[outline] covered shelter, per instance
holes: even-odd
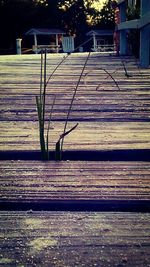
[[[87,34],[85,35],[93,37],[93,45],[92,50],[96,52],[98,52],[113,51],[114,49],[113,39],[113,35],[114,31],[112,30],[90,30],[92,31],[87,32]]]
[[[37,28],[33,28],[26,32],[26,35],[32,35],[34,38],[34,44],[32,48],[35,53],[39,53],[42,49],[46,49],[49,52],[53,52],[58,53],[62,48],[62,43],[63,35],[65,35],[65,33],[63,30],[57,29],[38,28]]]

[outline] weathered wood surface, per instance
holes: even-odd
[[[122,63],[120,58],[105,56],[100,56],[92,52],[84,72],[73,107],[70,119],[77,120],[83,119],[96,120],[114,119],[123,120],[149,120],[149,109],[150,99],[149,95],[150,75],[150,70],[139,70],[134,59],[130,58],[126,58],[126,65],[128,72],[133,77],[126,78]],[[14,57],[0,57],[1,71],[1,120],[37,120],[37,115],[35,101],[35,95],[39,93],[40,73],[40,55],[28,56]],[[64,120],[66,116],[66,112],[70,103],[72,95],[78,80],[86,58],[88,54],[85,53],[81,54],[74,54],[67,58],[54,74],[47,87],[48,99],[48,110],[50,109],[53,95],[57,95],[53,120]],[[47,67],[47,77],[61,60],[63,56],[61,55],[53,56],[48,54]],[[120,88],[118,89],[111,77],[100,68],[106,69],[116,80]]]
[[[12,201],[20,203],[23,202],[30,202],[32,203],[37,202],[61,201],[66,200],[70,201],[75,200],[150,200],[150,166],[149,162],[94,162],[72,161],[52,162],[30,161],[2,161],[0,171],[0,201],[7,202]]]
[[[64,150],[93,150],[97,151],[101,150],[128,149],[150,149],[150,123],[146,122],[95,122],[91,124],[90,122],[80,122],[76,130],[66,137],[64,143]],[[39,144],[39,137],[38,122],[31,122],[6,121],[1,123],[0,142],[0,151],[19,150],[36,150],[40,149]],[[51,124],[51,128],[49,136],[49,146],[51,150],[55,150],[55,145],[60,135],[62,134],[64,126],[64,122],[54,122]],[[70,128],[75,125],[75,122],[71,122],[68,124]]]
[[[125,266],[132,267],[149,267],[150,259],[150,214],[144,213],[111,213],[81,212],[37,212],[33,211],[25,212],[5,212],[0,212],[0,266],[40,266],[47,267],[51,266],[64,267],[91,267],[95,266],[112,267],[121,267]]]
[[[120,148],[149,148],[150,136],[149,124],[150,116],[149,103],[150,105],[150,70],[139,70],[136,61],[132,58],[127,57],[123,59],[127,68],[128,72],[132,77],[126,78],[121,58],[113,56],[105,56],[95,53],[91,53],[80,84],[69,119],[72,123],[79,122],[79,125],[75,132],[66,138],[65,148],[76,149],[94,149],[98,150]],[[4,56],[0,57],[0,70],[1,76],[0,87],[1,85],[0,96],[1,111],[0,113],[1,127],[0,150],[10,150],[14,149],[14,143],[17,149],[38,149],[38,130],[37,115],[35,101],[35,95],[39,94],[40,72],[40,55],[23,55],[21,56]],[[48,85],[47,90],[48,94],[47,103],[47,114],[48,116],[54,94],[57,96],[53,115],[54,127],[50,134],[52,137],[52,148],[62,131],[63,127],[63,123],[66,117],[71,98],[87,56],[86,52],[69,56],[57,70]],[[64,55],[60,54],[58,55],[48,55],[47,68],[47,74],[51,73],[62,59]],[[116,80],[121,90],[119,90],[111,78],[101,69],[104,68],[111,73]]]
[[[0,211],[0,266],[24,266],[91,267],[95,266],[112,267],[149,267],[150,257],[150,213],[90,212],[65,212],[41,211],[37,212],[30,210],[25,212],[21,211]],[[131,149],[150,149],[150,128],[149,124],[150,116],[149,110],[150,98],[150,70],[139,70],[135,60],[127,57],[123,58],[129,74],[133,77],[126,78],[121,59],[113,56],[104,56],[92,52],[80,84],[74,103],[70,117],[69,128],[79,121],[78,128],[65,139],[64,150],[96,150]],[[34,203],[49,203],[53,201],[94,201],[123,201],[127,203],[133,201],[150,203],[150,167],[148,162],[81,162],[77,161],[49,162],[43,162],[42,161],[1,161],[0,174],[0,201],[2,209],[8,203],[8,208],[17,210],[17,205],[28,203],[28,207]],[[37,117],[35,103],[35,95],[39,94],[40,72],[40,55],[0,56],[0,103],[1,107],[0,116],[1,125],[0,138],[0,150],[8,151],[23,150],[35,150],[39,149]],[[48,96],[47,111],[51,109],[52,97],[57,96],[50,133],[50,148],[54,150],[54,145],[62,132],[69,104],[87,55],[86,52],[69,56],[56,72],[47,87]],[[47,66],[48,74],[52,72],[64,55],[52,55],[48,56]],[[119,90],[110,76],[108,76],[102,68],[112,74],[119,86]]]

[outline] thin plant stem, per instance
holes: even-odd
[[[113,80],[115,84],[119,91],[120,89],[120,88],[117,82],[112,75],[112,74],[109,73],[106,69],[102,69],[104,72],[108,74],[108,76],[110,76],[112,80]],[[97,90],[97,89],[96,88],[96,90]]]
[[[41,64],[40,77],[40,106],[42,103],[42,91],[43,77],[43,51],[41,51]]]
[[[44,81],[43,78],[43,50],[41,53],[41,63],[40,80],[40,93],[39,98],[37,95],[36,98],[36,102],[38,114],[39,128],[40,143],[42,158],[44,161],[46,158],[46,147],[44,134],[45,116],[45,102],[46,88],[45,83],[46,85],[46,54],[45,52],[44,61]]]
[[[123,59],[121,59],[122,64],[125,72],[125,76],[128,78],[133,76],[129,74],[128,75],[127,67],[126,69],[125,63]]]
[[[74,91],[74,93],[72,97],[70,105],[68,111],[64,127],[63,135],[66,131],[66,127],[67,128],[68,121],[72,107],[74,101],[78,88],[79,85],[85,69],[87,62],[90,56],[90,52],[89,52],[83,67],[77,83],[76,87]],[[64,138],[64,136],[62,139],[61,146],[61,152],[63,148]]]
[[[60,136],[57,142],[56,141],[55,154],[55,160],[61,160],[62,156],[62,152],[60,143],[61,139],[65,139],[63,138],[70,133],[74,130],[75,130],[78,125],[78,122],[76,125],[71,128],[71,129],[64,133],[60,135]]]
[[[68,58],[71,53],[76,51],[77,49],[78,51],[78,48],[89,42],[89,41],[93,39],[93,37],[89,38],[89,39],[78,46],[70,53],[69,53],[64,57],[63,58],[60,62],[55,68],[51,74],[50,75],[46,83],[46,85],[47,85],[54,74],[61,64]]]
[[[57,65],[53,71],[50,75],[46,83],[46,87],[47,85],[54,74],[61,64],[67,59],[70,54],[68,54],[64,57],[63,58],[59,63],[58,65],[57,63]]]
[[[111,77],[111,78],[114,82],[118,89],[120,90],[120,88],[117,82],[112,75],[113,74],[118,70],[118,69],[113,72],[112,74],[107,71],[106,69],[102,68],[98,68],[98,70],[102,70],[107,74],[108,74],[107,78],[106,79],[109,77]],[[92,70],[87,73],[86,76],[86,78],[89,73],[90,72],[94,71],[95,70],[97,69],[92,69]],[[98,84],[98,86],[96,88],[97,91],[98,89],[101,84]]]
[[[62,134],[60,136],[59,140],[60,140],[66,136],[67,135],[74,130],[76,130],[74,129],[78,126],[78,122],[76,125],[71,128],[71,129],[66,132],[65,132]]]
[[[89,41],[93,39],[93,36],[91,37],[86,41],[81,44],[74,49],[74,51],[78,50],[79,48],[89,42]]]
[[[43,96],[43,124],[45,121],[45,105],[46,91],[46,85],[47,87],[46,78],[46,64],[47,66],[46,61],[46,54],[47,54],[45,49],[44,54],[44,81]]]
[[[47,144],[47,158],[49,161],[49,133],[52,117],[53,109],[55,104],[56,98],[56,97],[55,95],[52,103],[52,104],[50,113],[49,118],[47,132],[47,138],[46,136]]]
[[[55,103],[56,95],[53,101],[49,117],[47,132],[46,139],[46,143],[45,140],[45,135],[44,137],[45,131],[45,117],[46,95],[46,91],[47,85],[50,79],[53,75],[54,73],[57,69],[68,56],[68,55],[59,63],[50,76],[48,80],[46,80],[47,73],[47,55],[46,50],[43,51],[45,52],[41,51],[41,63],[40,82],[40,97],[36,96],[36,102],[38,114],[39,126],[40,144],[41,149],[42,159],[49,159],[49,149],[48,145],[49,141],[49,133],[52,115],[53,109]],[[44,57],[43,59],[43,54],[44,52]],[[44,60],[44,64],[43,62]]]
[[[42,111],[40,103],[38,96],[36,96],[36,102],[38,114],[39,128],[40,144],[42,156],[42,159],[45,159],[45,151],[46,153],[45,148],[45,141],[43,131],[42,115]]]
[[[37,95],[36,98],[36,103],[37,107],[39,124],[40,144],[41,149],[42,157],[44,160],[46,158],[46,154],[47,152],[47,160],[49,157],[49,151],[48,144],[49,140],[48,139],[53,109],[56,97],[55,97],[53,102],[52,104],[51,111],[49,117],[47,133],[46,140],[46,144],[45,141],[45,135],[44,137],[45,131],[45,115],[46,95],[46,89],[49,82],[52,77],[61,64],[66,60],[71,53],[68,53],[60,62],[55,68],[52,72],[47,80],[46,81],[47,72],[46,74],[47,68],[47,54],[46,49],[45,49],[44,53],[42,49],[41,54],[41,63],[40,82],[40,94],[39,99]],[[68,132],[65,134],[69,117],[74,99],[84,70],[85,66],[84,67],[79,78],[79,80],[75,89],[71,103],[68,112],[67,117],[64,128],[64,132],[60,139],[59,140],[59,148],[60,146],[60,141],[62,138],[62,142],[61,149],[62,151],[63,144],[63,140],[66,135],[72,131],[72,130]],[[82,45],[83,45],[92,39],[91,37],[89,40],[85,41]],[[74,51],[78,49],[81,45],[77,47]],[[89,57],[88,55],[85,65]],[[44,68],[43,65],[43,59],[44,61]],[[43,57],[43,53],[44,55],[44,60]]]

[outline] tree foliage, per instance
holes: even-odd
[[[0,21],[1,41],[1,47],[4,48],[11,48],[14,46],[14,42],[15,38],[20,37],[22,33],[28,26],[32,24],[32,18],[34,18],[34,13],[35,13],[34,9],[34,5],[28,0],[27,1],[23,0],[2,0],[4,1],[0,1]]]
[[[68,34],[77,36],[77,44],[82,42],[84,40],[84,36],[87,30],[86,11],[86,7],[84,1],[85,0],[73,0],[69,1],[63,0],[60,2],[59,3],[59,7],[62,12],[62,23],[64,28]]]
[[[15,52],[15,46],[16,38],[22,38],[27,30],[34,27],[61,28],[65,30],[69,34],[73,34],[77,36],[77,44],[84,41],[85,35],[89,28],[89,27],[93,26],[109,28],[113,25],[112,21],[112,17],[110,5],[110,0],[107,0],[107,3],[101,11],[96,10],[93,6],[93,0],[0,0],[0,21],[1,41],[0,45],[1,53],[3,49],[9,49],[11,53],[13,48]],[[94,0],[95,2],[99,2],[101,0]]]
[[[114,21],[114,9],[112,7],[112,2],[111,0],[107,0],[104,5],[102,9],[98,12],[96,17],[94,19],[95,25],[100,28],[107,29],[114,29],[115,26]]]

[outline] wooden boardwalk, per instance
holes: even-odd
[[[13,153],[20,154],[39,151],[38,121],[35,100],[35,96],[39,94],[40,72],[40,55],[0,56],[0,155],[2,156],[0,164],[0,266],[87,267],[150,267],[150,165],[148,159],[138,161],[134,158],[137,152],[142,155],[150,151],[150,70],[139,69],[136,60],[130,57],[118,57],[97,53],[91,53],[81,80],[74,102],[69,119],[68,127],[74,126],[78,121],[78,127],[64,141],[64,152],[71,151],[80,157],[80,153],[91,155],[91,160],[70,160],[58,162],[53,161],[45,162],[39,160],[29,159],[9,158]],[[87,53],[75,53],[68,57],[57,70],[48,84],[46,109],[49,114],[54,96],[56,97],[50,132],[50,149],[54,150],[55,144],[63,130],[64,125],[71,99],[86,59]],[[94,153],[120,151],[131,151],[130,160],[123,161],[120,154],[120,159],[116,161],[111,156],[111,160],[92,160]],[[47,62],[47,77],[56,67],[63,58],[63,54],[49,54]]]
[[[112,56],[105,56],[95,53],[91,53],[81,80],[69,119],[69,127],[73,126],[78,121],[79,125],[71,135],[66,138],[64,149],[87,150],[94,149],[93,150],[130,149],[150,149],[150,87],[150,70],[139,70],[135,59],[127,57],[123,59]],[[1,125],[0,150],[13,150],[15,145],[15,150],[30,150],[31,146],[35,151],[39,148],[38,139],[38,129],[37,114],[35,100],[35,95],[39,94],[40,72],[40,55],[25,55],[23,56],[4,56],[0,58],[1,89],[0,94],[1,114]],[[51,138],[52,150],[63,129],[64,123],[73,93],[87,56],[86,52],[78,54],[73,54],[66,59],[58,69],[50,81],[47,88],[47,116],[49,113],[54,95],[56,96],[56,103],[54,107],[54,112],[52,117],[53,123],[50,134]],[[47,66],[47,73],[51,73],[62,59],[64,55],[60,54],[58,55],[48,55]],[[120,89],[119,90],[111,77],[103,70],[105,69],[110,73],[116,81]],[[128,72],[131,77],[127,78],[123,67],[122,59]]]
[[[82,267],[122,267],[126,266],[131,267],[148,267],[150,262],[150,214],[131,213],[83,212],[46,212],[42,211],[38,212],[34,211],[24,212],[9,212],[5,211],[0,213],[0,248],[1,252],[0,261],[0,266],[16,266],[63,267],[73,267],[77,266]]]

